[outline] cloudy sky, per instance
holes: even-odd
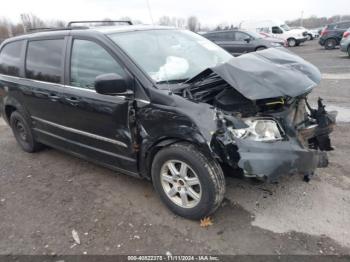
[[[336,14],[350,14],[350,7],[349,0],[253,0],[148,0],[153,18],[155,21],[162,15],[181,17],[185,18],[191,15],[198,16],[202,25],[215,25],[223,22],[238,23],[243,20],[260,19],[269,19],[286,20],[300,17],[303,10],[304,18],[312,15],[323,16],[330,16]],[[107,17],[114,18],[119,18],[123,16],[127,16],[136,19],[141,20],[145,23],[151,23],[150,15],[147,6],[147,0],[37,0],[1,0],[0,17],[4,16],[17,23],[20,13],[32,13],[46,20],[59,19],[67,21],[72,20],[102,19]]]

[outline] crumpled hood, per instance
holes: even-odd
[[[321,77],[320,71],[310,63],[281,46],[280,48],[271,48],[261,51],[247,54],[233,58],[227,62],[206,70],[213,71],[244,96],[249,99],[254,100],[279,97],[285,96],[294,97],[304,94],[312,89],[320,83]]]

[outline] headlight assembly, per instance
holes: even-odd
[[[276,141],[282,139],[283,130],[276,121],[272,119],[256,118],[250,118],[244,120],[245,124],[249,127],[241,129],[237,129],[229,128],[232,134],[237,138],[245,139],[249,140],[266,142],[271,141]]]

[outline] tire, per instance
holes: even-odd
[[[348,56],[350,57],[350,45],[347,49]]]
[[[313,40],[313,36],[311,34],[307,34],[306,38],[307,36],[307,41],[309,41]]]
[[[330,50],[335,49],[335,48],[337,44],[336,40],[332,38],[328,39],[325,41],[325,42],[324,46],[326,50]]]
[[[11,114],[10,119],[10,125],[17,142],[24,151],[30,153],[36,152],[42,148],[42,144],[39,143],[35,141],[32,130],[29,125],[28,122],[22,114],[17,111],[16,111]]]
[[[197,220],[212,214],[218,208],[222,201],[225,193],[225,178],[222,170],[219,164],[213,159],[206,156],[193,145],[189,143],[176,143],[159,151],[155,156],[152,165],[152,177],[154,188],[166,206],[173,212],[178,215],[190,219]]]
[[[266,49],[266,47],[264,46],[260,46],[256,48],[255,51],[260,51]]]
[[[286,41],[288,42],[288,46],[291,47],[295,47],[297,43],[296,44],[296,39],[292,38],[290,38]]]

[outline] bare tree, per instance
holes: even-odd
[[[11,24],[10,21],[4,18],[3,17],[0,21],[0,42],[5,39],[12,36]]]
[[[43,20],[42,20],[38,17],[33,14],[24,13],[20,15],[21,17],[22,22],[25,32],[29,31],[30,29],[41,28],[45,27],[46,26]]]
[[[198,19],[196,16],[191,16],[189,17],[188,17],[187,21],[187,25],[188,29],[194,32],[197,32],[199,30],[200,26]]]
[[[160,25],[165,26],[169,26],[173,25],[173,23],[172,19],[168,16],[163,16],[159,18],[158,23]]]

